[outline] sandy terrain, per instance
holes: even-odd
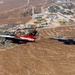
[[[48,39],[50,38],[48,37],[57,36],[68,36],[75,37],[75,26],[70,26],[68,27],[64,27],[60,28],[62,27],[57,28],[45,29],[39,30],[40,36],[40,40],[35,41],[37,42],[31,43],[30,43],[19,45],[13,48],[9,49],[0,49],[0,75],[75,75],[75,45],[66,45],[60,42]],[[3,21],[7,23],[8,22],[3,19]],[[13,19],[14,22],[16,20],[14,19]],[[23,21],[21,18],[19,19]],[[10,19],[11,21],[9,22],[11,22],[13,21]],[[26,22],[26,19],[25,20]]]
[[[67,32],[69,36],[69,32],[70,33],[74,34],[74,32],[71,32],[74,30],[75,26],[71,27],[65,27],[54,29],[47,29],[46,31],[46,29],[39,31],[41,36],[42,36],[41,39],[33,43],[29,43],[17,46],[11,49],[9,49],[5,51],[0,51],[0,75],[74,75],[75,73],[75,45],[66,45],[62,43],[57,41],[51,40],[47,37],[49,37],[50,34],[50,36],[53,35],[52,32],[55,34],[54,30],[58,30],[57,33],[60,29],[64,31],[63,32],[64,36]]]
[[[32,10],[31,5],[36,6],[40,6],[44,4],[47,0],[4,0],[0,1],[0,24],[8,24],[12,22],[15,23],[20,23],[18,22],[23,23],[28,22],[26,21],[24,22],[24,21],[27,17],[27,20],[29,16],[30,19],[28,21],[31,19],[30,17],[32,13],[31,8]],[[24,18],[25,18],[25,19],[24,20]],[[22,20],[23,20],[23,21],[22,22]]]
[[[13,9],[24,5],[27,3],[27,0],[4,0],[0,1],[0,12],[1,12]]]
[[[37,5],[43,3],[45,0],[44,1],[40,0],[36,1],[38,0],[4,0],[0,1],[0,12],[4,12],[10,10],[24,6],[29,5]],[[29,1],[29,2],[28,3],[28,1]]]
[[[74,68],[75,64],[75,46],[71,46],[73,45],[69,46],[65,45],[56,41],[52,41],[52,40],[45,39],[35,43],[29,43],[25,45],[21,45],[17,47],[16,47],[13,49],[8,50],[4,52],[0,52],[0,75],[74,75],[75,73],[75,66]]]

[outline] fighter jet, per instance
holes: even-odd
[[[71,38],[63,37],[54,37],[56,38],[51,38],[49,39],[57,40],[64,43],[65,44],[75,44],[75,38]]]
[[[36,34],[38,33],[37,30],[33,30],[32,32],[26,35],[18,35],[20,34],[8,35],[9,34],[5,35],[0,35],[0,38],[5,38],[4,42],[7,40],[12,40],[13,43],[21,43],[19,44],[30,42],[34,42],[36,38]]]

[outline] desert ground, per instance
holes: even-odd
[[[35,0],[15,0],[17,1],[13,0],[4,0],[0,1],[0,25],[3,24],[16,23],[24,23],[28,22],[31,18],[32,14],[32,10],[31,12],[32,7],[30,6],[36,6],[34,7],[38,6],[41,7],[41,6],[46,4],[47,0],[37,0],[39,1]],[[28,20],[25,20],[26,19]]]
[[[75,26],[69,25],[71,26],[65,26],[53,28],[50,28],[38,29],[39,34],[39,38],[34,42],[30,42],[26,44],[23,44],[17,45],[11,48],[0,49],[0,75],[75,75],[75,45],[67,45],[61,42],[59,42],[56,40],[51,40],[50,38],[58,36],[62,37],[60,36],[63,36],[73,38],[75,38]],[[16,10],[12,12],[5,13],[0,15],[0,24],[6,24],[11,23],[16,21],[17,22],[21,22],[19,21],[23,22],[21,23],[29,21],[31,19],[31,15],[25,16],[20,15],[23,13],[22,10],[23,9],[18,9],[20,10]],[[8,6],[9,7],[7,3],[5,5],[6,8],[1,7],[1,3],[3,6],[3,2],[0,2],[0,9],[2,9],[2,11],[0,10],[1,12],[7,10],[5,11],[12,9],[14,7],[17,7],[19,5],[23,5],[25,1],[25,5],[26,3],[27,2],[24,0],[16,0],[15,1],[14,3],[13,0],[9,0],[8,0],[11,6],[11,1],[12,1],[12,7],[10,7],[8,10]],[[43,0],[30,0],[30,5],[35,5],[40,3],[37,3]],[[17,1],[18,1],[21,3],[17,3]],[[13,2],[15,5],[13,7]],[[7,0],[3,0],[1,1],[5,1]],[[51,0],[52,2],[55,0]],[[50,2],[50,0],[47,1]],[[23,1],[22,4],[21,1],[22,1]],[[0,46],[1,48],[1,43]]]
[[[16,8],[18,8],[23,6],[26,6],[26,5],[37,5],[39,3],[41,4],[43,2],[42,0],[38,0],[38,1],[37,0],[2,0],[0,1],[0,12],[5,12],[6,11],[12,10]],[[45,0],[44,0],[45,1]]]
[[[0,12],[7,11],[12,9],[17,8],[26,4],[27,2],[27,0],[3,0],[1,1],[0,2]]]
[[[75,36],[73,31],[75,27],[75,26],[70,26],[68,27],[63,27],[51,29],[49,28],[50,29],[37,30],[40,32],[40,36],[38,40],[35,42],[31,43],[23,44],[16,46],[15,47],[10,49],[0,50],[0,75],[74,75],[75,73],[75,45],[68,45],[61,43],[63,42],[57,42],[59,41],[49,39],[51,36],[52,34],[53,36],[58,33],[60,35],[59,30],[61,31],[64,36],[70,36],[70,34],[74,35],[71,37],[74,37]],[[56,31],[57,33],[53,32]]]

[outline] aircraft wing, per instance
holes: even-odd
[[[0,35],[0,38],[15,38],[15,36],[7,35]]]
[[[57,40],[68,40],[68,38],[62,37],[63,38],[57,37],[53,38],[50,39]]]

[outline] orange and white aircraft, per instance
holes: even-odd
[[[5,38],[5,40],[11,40],[15,43],[25,43],[30,42],[34,42],[36,38],[36,34],[38,33],[37,30],[33,30],[32,32],[27,35],[24,35],[26,36],[16,34],[14,35],[0,35],[1,38]]]

